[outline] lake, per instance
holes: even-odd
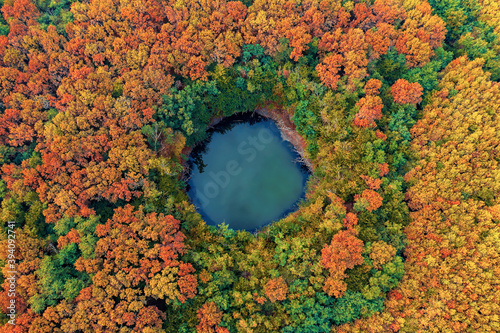
[[[224,222],[232,229],[253,231],[271,222],[278,220],[296,209],[298,203],[304,196],[305,186],[309,173],[306,167],[297,161],[298,155],[289,142],[282,140],[279,130],[274,121],[258,116],[244,115],[228,117],[210,131],[210,138],[195,148],[190,157],[191,174],[188,184],[188,195],[205,221],[211,225],[218,225]]]

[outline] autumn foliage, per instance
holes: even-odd
[[[405,280],[388,296],[386,312],[382,315],[344,327],[344,331],[364,331],[377,327],[374,332],[385,332],[384,326],[395,331],[446,331],[465,332],[469,330],[489,332],[499,331],[499,326],[495,316],[499,308],[498,250],[499,228],[499,183],[494,180],[498,173],[499,132],[498,111],[500,84],[491,81],[482,68],[485,60],[479,59],[471,61],[464,56],[453,61],[446,67],[439,87],[424,110],[423,118],[412,128],[412,144],[420,159],[418,163],[404,178],[414,183],[405,195],[413,211],[411,215],[412,221],[405,230],[409,244],[406,249]],[[378,268],[385,260],[388,244],[374,243],[370,256]],[[450,94],[451,89],[456,89],[456,94]]]
[[[401,104],[417,104],[421,102],[422,98],[421,98],[423,90],[419,83],[411,83],[403,79],[398,79],[391,88],[391,92],[396,103]]]
[[[59,325],[65,331],[118,331],[121,326],[139,330],[157,330],[161,327],[165,316],[151,300],[164,300],[168,303],[174,300],[183,302],[195,296],[197,285],[197,278],[192,274],[194,270],[192,266],[179,260],[179,256],[185,253],[184,236],[179,230],[179,221],[170,216],[158,215],[154,213],[144,214],[141,209],[135,211],[131,204],[116,210],[114,216],[105,224],[97,226],[95,233],[98,239],[91,255],[85,255],[77,259],[74,265],[77,271],[86,272],[91,278],[91,285],[80,290],[74,300],[62,300],[59,304],[38,309],[39,314],[23,313],[22,316],[32,316],[32,325],[41,329],[50,330]],[[37,264],[36,259],[24,258],[25,263]],[[81,250],[86,251],[81,241]],[[27,274],[23,279],[30,278]]]
[[[288,288],[286,284],[286,283],[282,277],[278,277],[280,278],[271,279],[266,283],[265,288],[265,293],[271,302],[282,301],[286,299]]]
[[[383,264],[387,263],[391,259],[393,258],[396,253],[396,249],[390,245],[382,241],[377,242],[373,243],[369,257],[373,260],[373,267],[377,269],[381,269]]]
[[[328,295],[336,297],[341,297],[344,293],[346,289],[346,285],[343,279],[345,276],[345,270],[354,268],[357,265],[363,263],[363,258],[361,255],[363,251],[363,242],[359,239],[350,231],[339,231],[333,238],[330,244],[325,246],[321,252],[322,256],[321,263],[329,272],[329,277],[327,278],[323,289]]]
[[[359,126],[365,128],[369,128],[377,126],[374,121],[379,119],[383,116],[381,111],[383,107],[382,101],[379,96],[373,96],[369,95],[359,100],[359,101],[355,106],[359,107],[359,111],[356,115],[354,121],[354,125]]]
[[[0,2],[0,258],[2,281],[0,293],[0,332],[379,332],[498,332],[500,307],[500,230],[500,152],[499,103],[500,93],[500,8],[496,1],[375,0],[369,1],[304,0],[206,1],[111,0],[63,1],[7,0]],[[293,213],[253,233],[206,225],[189,199],[185,182],[189,175],[186,160],[193,146],[207,139],[207,130],[222,118],[259,108],[278,123],[312,171],[304,200]],[[9,265],[15,256],[16,296],[9,296]],[[16,302],[16,326],[11,326],[6,315],[11,298]]]
[[[214,302],[210,302],[205,304],[197,311],[197,317],[200,321],[196,328],[198,333],[228,333],[229,331],[225,328],[218,326],[222,319],[222,313],[220,309],[218,309]]]
[[[356,204],[365,209],[371,212],[377,210],[381,205],[382,207],[383,199],[380,194],[373,190],[377,188],[378,182],[374,181],[368,180],[368,185],[374,189],[367,189],[363,191],[361,195],[355,195]]]

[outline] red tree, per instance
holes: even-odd
[[[326,245],[322,250],[322,257],[321,262],[323,266],[329,270],[330,277],[326,279],[323,290],[331,296],[341,297],[346,290],[344,281],[342,281],[345,276],[345,270],[354,268],[355,266],[363,263],[364,259],[361,255],[363,251],[363,242],[355,236],[352,229],[348,230],[342,230],[333,237],[330,245]]]
[[[412,83],[409,82],[404,79],[398,79],[391,88],[391,93],[393,96],[395,102],[399,104],[417,104],[421,102],[422,98],[423,88],[418,82]]]

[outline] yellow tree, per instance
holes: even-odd
[[[500,230],[497,225],[500,218],[500,168],[498,164],[500,155],[500,123],[499,118],[500,84],[489,80],[489,74],[483,71],[484,59],[468,60],[465,56],[452,61],[445,69],[438,89],[431,97],[423,111],[423,116],[412,129],[412,146],[419,159],[417,164],[404,178],[412,184],[405,195],[412,210],[410,223],[405,229],[408,245],[405,250],[405,276],[396,289],[389,293],[384,313],[367,320],[361,320],[342,327],[343,331],[362,331],[385,332],[389,331],[454,332],[478,331],[485,332],[495,332],[500,330],[497,315],[500,311],[500,246]],[[371,259],[386,260],[378,248],[382,244],[372,247]]]

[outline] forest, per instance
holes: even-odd
[[[146,332],[189,333],[500,332],[500,1],[489,0],[0,0],[0,332]],[[258,109],[266,109],[272,119],[281,119],[293,126],[312,169],[305,196],[296,211],[254,233],[206,224],[186,194],[186,162],[193,147],[206,139],[213,121]]]

